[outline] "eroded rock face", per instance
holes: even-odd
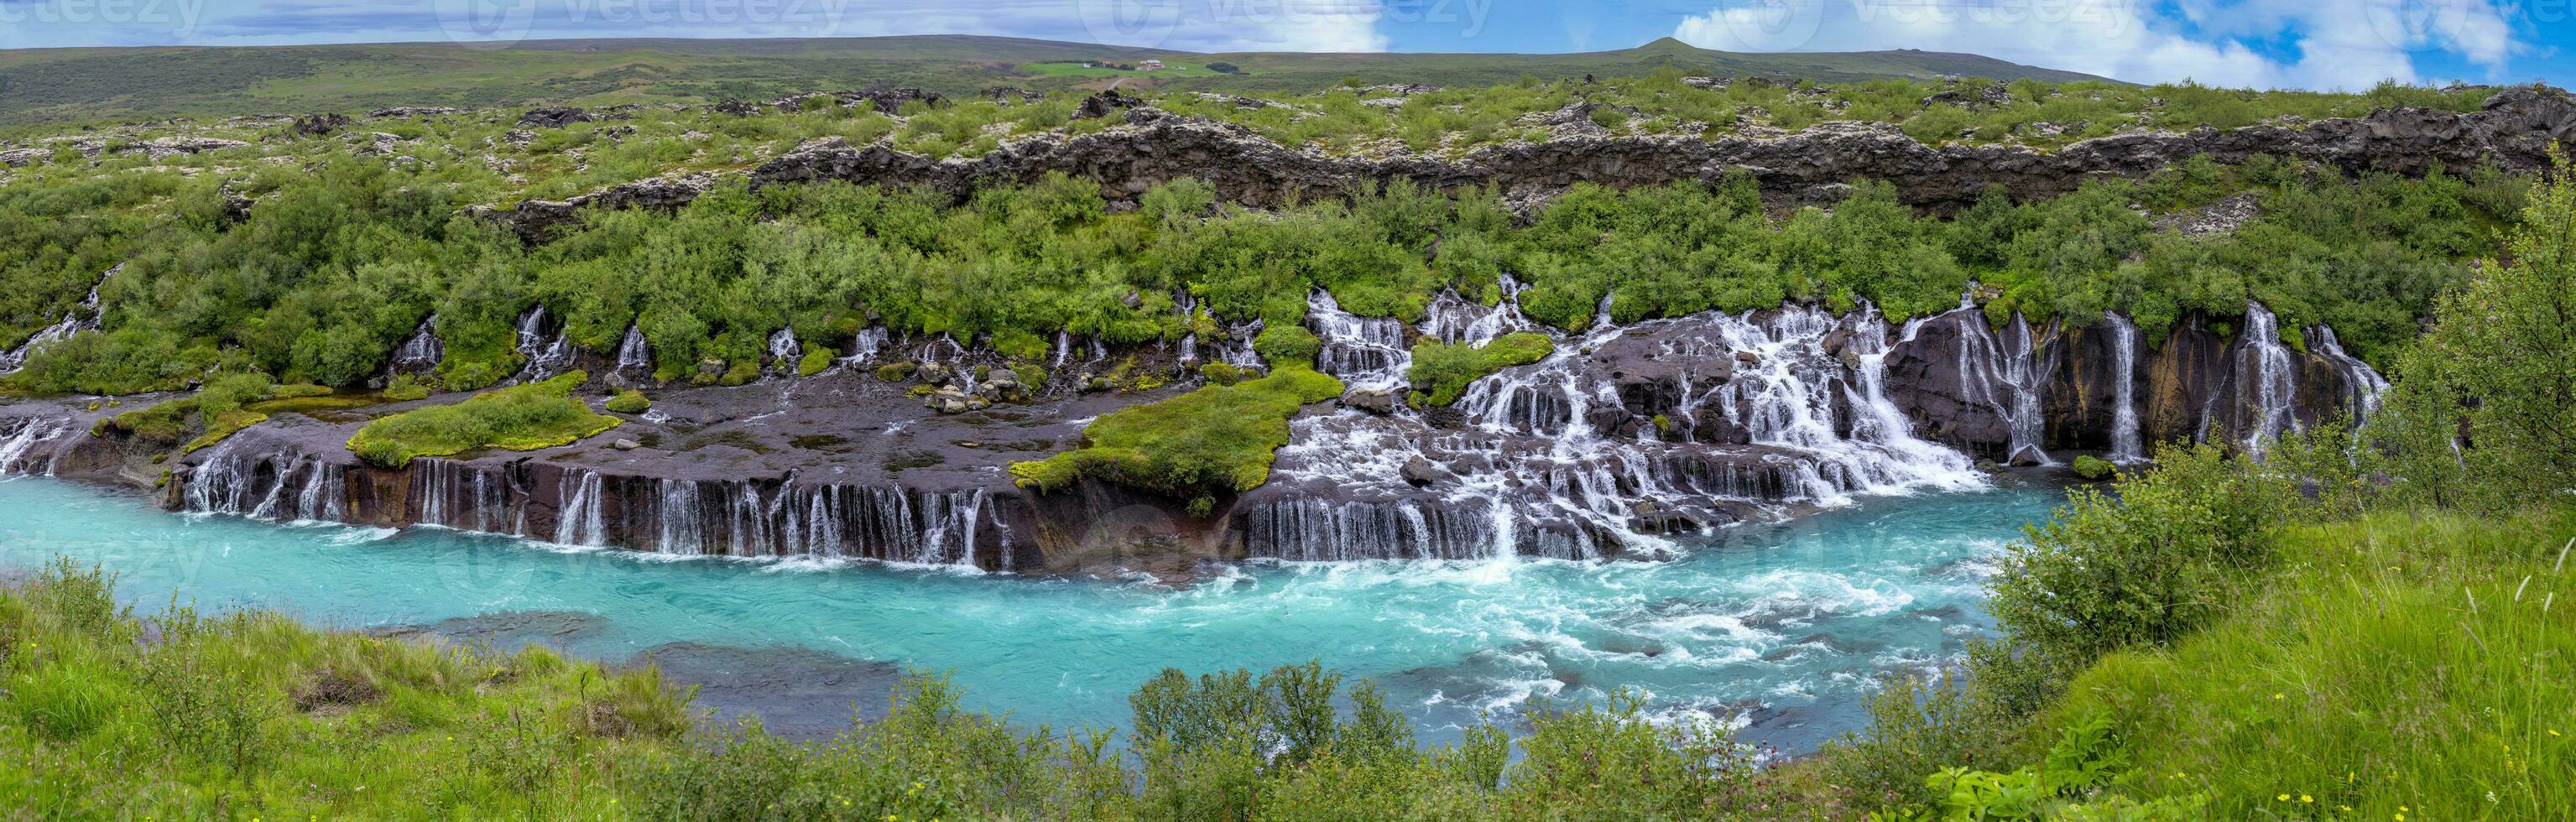
[[[1503,551],[1567,559],[1662,555],[1666,537],[1882,490],[1976,486],[1975,463],[2058,461],[2132,442],[2201,438],[2246,450],[2253,435],[2314,425],[2370,403],[2382,384],[2320,329],[2304,330],[2304,350],[2290,350],[2258,306],[2225,322],[2237,336],[2220,338],[2217,319],[2188,316],[2151,344],[2123,325],[1991,324],[1979,307],[1899,323],[1794,306],[1739,315],[1703,314],[1557,335],[1554,356],[1480,380],[1452,407],[1415,410],[1385,391],[1306,408],[1263,487],[1195,509],[1188,501],[1094,481],[1046,494],[1014,486],[1007,466],[1076,446],[1088,419],[1193,389],[1186,380],[1141,393],[1085,391],[1084,365],[1138,354],[1063,342],[1063,367],[1019,395],[973,407],[960,383],[982,366],[991,387],[1001,359],[939,338],[868,337],[862,358],[808,379],[774,375],[741,387],[666,388],[612,432],[561,448],[424,458],[396,471],[359,464],[344,443],[367,418],[458,396],[315,416],[283,413],[214,447],[155,463],[177,445],[87,434],[108,413],[65,399],[0,404],[0,473],[45,473],[152,488],[169,468],[164,504],[186,510],[399,527],[421,524],[666,553],[868,559],[1050,574],[1197,576],[1205,564],[1261,557],[1295,560],[1488,557]],[[1460,344],[1531,328],[1508,299],[1495,307],[1444,297],[1412,333]],[[1361,385],[1405,365],[1333,349],[1367,345],[1372,328],[1314,316],[1327,370]],[[609,355],[581,352],[571,359],[605,376]]]
[[[1483,146],[1454,162],[1409,156],[1375,159],[1336,157],[1282,146],[1230,124],[1129,107],[1128,125],[1078,137],[1044,134],[1012,142],[977,158],[936,159],[879,146],[820,141],[772,159],[749,173],[755,186],[825,180],[932,188],[964,194],[982,186],[1026,183],[1053,171],[1096,180],[1108,197],[1124,200],[1180,176],[1207,179],[1224,199],[1258,207],[1339,195],[1363,184],[1407,180],[1443,191],[1485,185],[1507,192],[1553,192],[1578,183],[1630,187],[1749,174],[1774,201],[1809,202],[1836,200],[1856,177],[1887,181],[1908,203],[1937,210],[1966,206],[1990,185],[2002,185],[2018,199],[2054,197],[2098,176],[2140,177],[2203,153],[2224,164],[2267,153],[2349,172],[2382,171],[2419,176],[2437,167],[2468,169],[2490,160],[2514,172],[2544,168],[2552,141],[2576,139],[2576,104],[2560,89],[2521,87],[2497,92],[2479,112],[2461,113],[2402,107],[2288,127],[2269,123],[2229,131],[2143,132],[2103,137],[2044,152],[2016,145],[1925,145],[1888,123],[1833,121],[1779,135],[1732,135],[1713,140],[1679,136],[1615,136],[1593,129],[1544,142]],[[548,208],[523,208],[508,215],[532,236],[564,217]],[[1085,101],[1088,117],[1138,102],[1112,91]],[[623,186],[569,202],[619,207],[649,202],[616,194]]]

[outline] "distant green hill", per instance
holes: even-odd
[[[1440,85],[1491,85],[1522,77],[1627,76],[1673,67],[1695,73],[1776,76],[1829,82],[1892,76],[1924,78],[1955,76],[2062,81],[2102,79],[1972,55],[1913,51],[1754,54],[1708,51],[1666,38],[1633,49],[1572,54],[1205,54],[1011,38],[964,36],[908,36],[871,38],[543,40],[490,51],[433,43],[214,48],[198,47],[40,49],[0,51],[0,124],[120,120],[149,116],[287,113],[403,106],[491,106],[548,103],[585,104],[763,98],[804,91],[889,84],[962,95],[998,85],[1042,89],[1112,83],[1170,89],[1286,90],[1319,88],[1353,77],[1369,83],[1416,82]],[[1080,61],[1135,63],[1158,58],[1179,68],[1159,72],[1082,69]],[[1206,66],[1230,63],[1239,73],[1219,74]]]

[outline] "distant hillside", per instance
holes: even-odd
[[[342,111],[406,105],[488,106],[545,103],[593,104],[772,97],[793,92],[885,84],[961,94],[999,85],[1043,89],[1116,83],[1129,88],[1287,90],[1319,88],[1354,77],[1370,83],[1415,82],[1442,85],[1491,85],[1523,77],[1628,76],[1673,67],[1696,73],[1839,81],[1894,76],[1925,78],[1955,76],[2062,81],[2103,79],[1972,55],[1913,51],[1751,54],[1702,50],[1668,38],[1633,49],[1573,54],[1205,54],[998,37],[909,36],[872,38],[547,40],[491,51],[434,43],[217,48],[179,47],[0,50],[0,123],[80,122],[158,116]],[[1168,61],[1163,72],[1083,67],[1085,60],[1135,66],[1148,58]]]

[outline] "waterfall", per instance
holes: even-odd
[[[526,383],[542,381],[565,372],[572,363],[575,352],[574,346],[565,334],[558,332],[549,337],[547,330],[550,317],[544,306],[539,304],[524,312],[515,324],[517,337],[515,350],[525,363],[521,372],[512,379],[512,383]]]
[[[36,332],[14,349],[0,352],[0,374],[13,373],[22,369],[27,359],[42,347],[66,339],[79,332],[99,330],[102,326],[100,287],[106,279],[122,269],[121,263],[104,272],[75,309],[66,313],[61,321]]]
[[[2369,365],[2345,352],[2331,328],[2320,325],[2309,328],[2307,336],[2311,352],[2322,358],[2342,375],[2345,388],[2345,412],[2354,428],[2366,425],[2370,417],[2375,414],[2391,383]]]
[[[1427,307],[1424,320],[1419,329],[1422,335],[1455,344],[1460,343],[1480,346],[1506,334],[1530,330],[1535,325],[1522,314],[1518,300],[1525,287],[1507,275],[1498,282],[1501,297],[1495,306],[1485,306],[1466,299],[1454,290],[1445,290]]]
[[[855,364],[874,360],[888,343],[889,337],[887,330],[882,327],[868,327],[860,330],[854,335],[849,353],[840,360],[844,363]]]
[[[606,546],[608,536],[602,513],[604,496],[602,476],[595,471],[583,469],[567,469],[566,479],[559,487],[558,519],[553,541],[562,545],[585,546]]]
[[[513,508],[506,478],[486,469],[468,463],[442,458],[423,457],[415,459],[411,467],[412,494],[418,505],[417,518],[418,523],[476,532],[500,532],[497,526]],[[520,527],[514,520],[510,530],[515,531]]]
[[[1730,315],[1714,312],[1624,326],[1606,322],[1577,337],[1521,324],[1507,283],[1506,298],[1490,308],[1447,298],[1425,317],[1423,335],[1469,343],[1524,329],[1550,333],[1556,345],[1547,358],[1474,381],[1452,407],[1460,424],[1435,428],[1409,407],[1381,416],[1354,410],[1298,418],[1274,469],[1273,491],[1245,500],[1232,516],[1252,555],[1285,559],[1591,557],[1662,552],[1671,544],[1659,535],[1729,521],[1743,508],[1798,503],[1841,503],[1854,494],[1982,487],[1967,455],[1915,436],[1909,419],[1886,394],[1887,325],[1874,309],[1839,318],[1812,306]],[[1320,298],[1310,305],[1310,321],[1325,332],[1331,367],[1346,375],[1387,375],[1389,345],[1371,345],[1370,331]],[[1652,366],[1655,379],[1613,375],[1609,361]],[[1703,428],[1722,441],[1700,441]]]
[[[1197,304],[1194,296],[1184,289],[1175,293],[1175,305],[1184,328],[1192,328],[1197,317]],[[1177,360],[1184,369],[1194,364],[1198,361],[1197,345],[1198,341],[1195,330],[1185,331],[1180,341],[1180,350]]]
[[[420,321],[414,332],[396,351],[389,362],[387,373],[420,375],[432,372],[445,357],[444,343],[435,330],[437,315],[433,314]]]
[[[2048,369],[2039,362],[2038,339],[2026,319],[2016,311],[2000,338],[1985,324],[1982,312],[1970,306],[1951,313],[1959,329],[1958,366],[1964,400],[1989,407],[2006,422],[2009,436],[2006,462],[2028,461],[2042,465],[2057,464],[2040,445],[2044,422],[2042,405]]]
[[[801,345],[794,334],[792,328],[783,327],[768,337],[766,354],[769,359],[769,369],[777,373],[792,374],[796,373],[802,353]]]
[[[201,513],[233,514],[264,521],[347,521],[345,467],[315,457],[274,455],[241,456],[229,441],[212,452],[202,464],[188,472],[180,499],[185,510]]]
[[[1352,388],[1392,388],[1404,384],[1404,371],[1411,365],[1411,352],[1406,343],[1406,325],[1395,319],[1364,319],[1343,311],[1328,292],[1318,289],[1308,299],[1308,323],[1321,340],[1322,350],[1318,358],[1319,370],[1341,378]]]
[[[2105,313],[2105,319],[2113,344],[2114,360],[2112,369],[2114,417],[2108,461],[2121,464],[2130,464],[2143,461],[2145,457],[2140,434],[2140,423],[2135,395],[2136,371],[2136,354],[2140,333],[2131,320],[2116,313]]]
[[[700,506],[699,484],[696,480],[658,479],[658,538],[655,548],[661,553],[682,556],[697,556],[705,553],[705,518]]]
[[[1265,323],[1260,318],[1233,327],[1228,330],[1228,343],[1219,359],[1238,368],[1259,369],[1264,365],[1258,354],[1254,344],[1257,337],[1265,328]]]
[[[622,339],[616,355],[616,363],[611,376],[621,385],[640,383],[651,378],[653,368],[650,345],[638,325],[631,324]]]
[[[2239,389],[2236,432],[2242,436],[2240,442],[2249,456],[2259,462],[2279,436],[2302,430],[2291,406],[2296,394],[2296,377],[2291,353],[2279,340],[2276,317],[2258,302],[2248,304],[2235,370]]]
[[[1061,369],[1067,361],[1070,353],[1071,345],[1071,337],[1067,330],[1060,329],[1056,335],[1053,353],[1049,369]]]
[[[74,420],[65,419],[24,418],[0,423],[0,451],[0,477],[38,473],[51,476],[60,457],[60,449],[56,441],[76,432],[78,428]],[[38,468],[39,455],[43,458],[41,472]]]

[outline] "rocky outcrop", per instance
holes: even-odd
[[[2228,164],[2266,153],[2352,173],[2375,171],[2420,175],[2438,167],[2465,169],[2490,161],[2515,172],[2544,168],[2551,143],[2576,137],[2576,102],[2557,89],[2521,86],[2496,93],[2476,112],[2463,113],[2404,107],[2383,109],[2362,117],[2318,120],[2296,129],[2270,123],[2225,131],[2137,132],[2086,140],[2051,152],[2015,145],[1925,145],[1888,123],[1835,121],[1779,136],[1584,136],[1479,147],[1454,161],[1405,156],[1383,159],[1340,157],[1280,145],[1234,125],[1128,107],[1128,125],[1074,137],[1051,133],[1014,141],[978,157],[936,159],[875,144],[855,147],[835,139],[808,144],[764,163],[749,173],[755,186],[829,180],[935,189],[964,194],[982,186],[1025,183],[1055,171],[1097,181],[1111,198],[1130,199],[1161,183],[1186,176],[1207,180],[1225,199],[1259,207],[1339,195],[1361,185],[1406,180],[1445,191],[1486,185],[1506,192],[1554,191],[1582,182],[1622,188],[1748,174],[1775,201],[1802,202],[1836,199],[1854,178],[1889,181],[1906,201],[1932,210],[1965,206],[1989,186],[2001,186],[2022,200],[2055,196],[2097,177],[2140,177],[2201,154]],[[666,205],[695,191],[665,190],[666,197],[619,196],[629,185],[566,202],[572,206]],[[524,234],[538,236],[567,215],[551,204],[509,212]],[[1093,117],[1137,102],[1109,91],[1084,104]]]
[[[169,507],[277,520],[314,519],[390,527],[428,525],[672,554],[879,560],[1042,574],[1198,576],[1207,564],[1242,560],[1475,559],[1510,553],[1565,559],[1663,556],[1671,538],[1751,517],[1784,516],[1863,494],[1980,487],[1973,462],[2064,462],[2078,453],[2138,453],[2137,443],[2200,438],[2259,453],[2263,438],[2371,407],[2383,383],[2318,327],[2285,337],[2259,305],[2225,322],[2233,338],[2214,333],[2221,319],[2188,316],[2150,345],[2124,322],[1991,325],[1977,306],[1892,325],[1868,311],[1838,317],[1812,306],[1653,320],[1558,336],[1553,356],[1476,381],[1452,407],[1419,410],[1398,400],[1408,338],[1470,344],[1533,329],[1506,290],[1494,307],[1444,294],[1418,326],[1345,314],[1324,294],[1311,297],[1308,325],[1324,343],[1319,365],[1354,386],[1339,403],[1316,403],[1298,416],[1264,486],[1200,504],[1097,481],[1045,493],[1013,485],[1007,466],[1075,446],[1091,418],[1193,389],[1186,381],[1134,393],[1088,390],[1088,373],[1155,349],[1119,352],[1062,339],[1047,383],[998,393],[1000,357],[939,338],[894,338],[876,330],[849,344],[857,359],[812,378],[773,374],[752,385],[664,389],[611,433],[560,448],[423,458],[395,471],[359,464],[344,443],[368,418],[458,396],[313,415],[282,413],[207,450],[173,455],[174,445],[89,434],[106,410],[67,400],[0,404],[0,473],[46,473],[161,489]],[[591,366],[603,384],[627,356],[574,350],[557,357],[544,311],[522,317],[523,348],[561,368]],[[989,401],[925,409],[924,391],[935,400],[947,389]],[[424,322],[405,348],[436,348],[435,322]]]

